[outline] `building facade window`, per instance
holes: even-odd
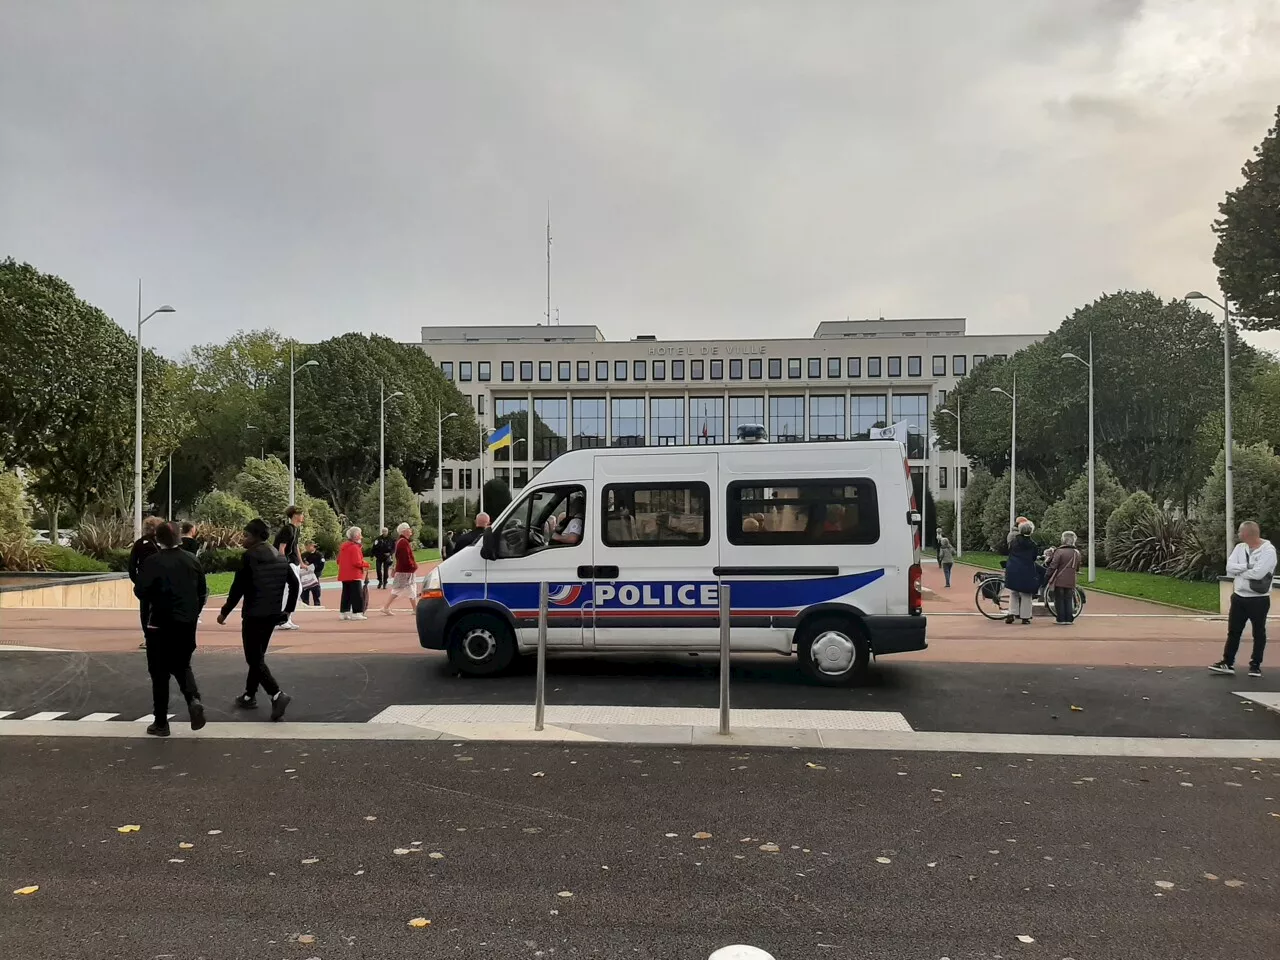
[[[820,379],[822,375],[822,363],[821,358],[808,358],[808,378],[813,379]]]
[[[710,379],[715,380],[720,380],[724,379],[724,361],[719,359],[714,359],[710,361]]]
[[[932,358],[932,375],[936,377],[946,376],[946,355],[934,355]]]
[[[683,445],[685,441],[685,411],[683,398],[663,398],[655,397],[650,400],[650,445],[661,446]]]
[[[836,396],[810,396],[810,417],[809,440],[844,440],[846,436],[846,398],[842,395]]]
[[[901,357],[892,356],[888,358],[888,376],[892,378],[901,377],[902,373],[901,362]]]
[[[654,381],[664,381],[666,378],[666,361],[660,360],[656,360],[652,362],[652,372]]]
[[[891,415],[891,423],[907,422],[908,436],[907,448],[909,457],[913,459],[924,459],[928,448],[928,394],[895,394],[892,398]]]
[[[542,382],[550,382],[552,379],[552,361],[540,361],[538,364],[538,379]]]
[[[871,357],[867,359],[867,377],[878,378],[881,376],[881,358],[877,357]]]
[[[827,360],[827,377],[830,379],[837,379],[841,377],[842,371],[842,362],[840,357],[829,357]]]
[[[994,354],[993,359],[1000,361],[1005,361],[1008,357],[1004,354]]]
[[[568,398],[538,398],[534,400],[534,451],[532,459],[542,461],[550,461],[564,453],[567,447],[568,425]]]
[[[514,467],[512,470],[512,490],[518,490],[522,489],[528,485],[529,477],[529,471],[527,467]]]
[[[770,396],[769,401],[769,420],[770,438],[772,442],[798,442],[804,439],[805,398],[801,396]]]
[[[647,380],[647,361],[643,360],[635,360],[633,363],[633,379],[638,382]]]
[[[763,373],[763,363],[761,359],[749,359],[749,378],[755,380],[762,379]]]
[[[938,389],[938,406],[945,406],[947,399],[948,391],[945,389]]]
[[[607,444],[606,426],[606,402],[604,398],[574,398],[572,402],[573,444],[574,449],[603,447]]]
[[[736,439],[738,427],[745,425],[765,425],[764,397],[730,397],[729,404],[729,434]]]
[[[572,366],[572,362],[565,360],[557,362],[557,379],[562,382],[568,382],[571,380]]]
[[[781,358],[769,358],[769,379],[782,379],[782,362]]]
[[[446,468],[441,471],[440,478],[440,489],[446,491],[451,491],[453,488],[453,470],[450,468]]]
[[[440,362],[440,367],[442,374],[447,381],[454,381],[454,363],[449,361]]]
[[[478,380],[482,382],[487,382],[491,381],[491,361],[480,361],[478,364]]]
[[[671,379],[674,381],[683,381],[685,378],[685,360],[673,360],[671,363]]]
[[[628,378],[628,362],[625,360],[618,360],[614,362],[614,382],[625,382]]]
[[[741,380],[743,377],[743,361],[740,359],[731,359],[729,362],[729,380]]]
[[[800,358],[788,358],[788,379],[799,379],[802,375],[802,367]]]
[[[960,377],[965,376],[967,371],[967,358],[963,355],[953,355],[952,372],[953,376]]]
[[[615,447],[637,447],[645,445],[645,421],[644,398],[613,398],[611,402],[611,445]]]
[[[510,488],[511,480],[511,469],[508,467],[495,467],[493,471],[494,476],[502,481]]]
[[[983,362],[987,359],[986,355],[977,354],[973,356],[972,365],[973,368],[976,368]]]
[[[512,382],[515,378],[515,365],[514,361],[503,361],[501,364],[501,379],[505,382]]]
[[[476,412],[482,415],[486,413],[486,396],[484,393],[476,394]]]
[[[457,472],[458,478],[458,489],[463,490],[468,490],[473,489],[473,471],[469,468],[459,468]]]
[[[922,377],[922,357],[918,356],[908,356],[908,377]]]
[[[862,375],[862,363],[860,357],[849,357],[847,360],[847,376],[850,378],[860,378]]]
[[[855,395],[850,398],[851,439],[868,439],[871,429],[886,426],[886,397],[882,395]]]
[[[724,421],[724,398],[718,397],[691,397],[689,403],[690,442],[694,444],[719,444],[725,442]]]
[[[946,489],[948,486],[948,468],[944,465],[940,465],[938,469],[938,485],[940,489]]]
[[[609,378],[609,365],[608,361],[600,360],[595,363],[595,379],[599,382],[607,382]]]
[[[590,361],[577,361],[577,380],[580,382],[589,382],[590,378]]]
[[[960,469],[960,486],[962,489],[967,488],[969,476],[969,468],[963,465]]]
[[[461,361],[458,366],[459,378],[459,382],[471,382],[473,378],[473,363],[470,361]]]
[[[520,380],[523,382],[531,382],[533,378],[534,365],[532,361],[520,361]]]
[[[512,460],[523,460],[528,458],[527,442],[528,434],[528,406],[525,398],[496,398],[494,404],[494,428],[497,429],[510,423],[512,430],[512,444],[494,451],[493,458],[495,462],[508,462]]]
[[[705,377],[705,361],[698,359],[690,361],[690,379],[695,380],[703,380]]]

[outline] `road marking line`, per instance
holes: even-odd
[[[105,713],[99,712],[90,714],[80,718],[77,722],[102,722],[110,720],[120,715],[117,713]]]
[[[64,716],[65,711],[47,711],[36,713],[28,717],[24,718],[24,722],[29,722],[50,721],[58,718]]]
[[[0,645],[0,652],[47,652],[72,653],[78,651],[56,648],[48,648],[33,646],[7,645]]]
[[[1268,692],[1234,692],[1235,696],[1252,701],[1261,705],[1272,711],[1280,712],[1280,693]]]
[[[133,723],[149,723],[154,722],[154,714],[148,714],[136,719]],[[171,721],[177,714],[168,714],[167,716]]]
[[[13,714],[16,711],[0,711],[0,720]]]

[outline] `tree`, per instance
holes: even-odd
[[[942,532],[942,536],[955,543],[955,503],[950,500],[941,500],[936,503],[937,514],[936,525]]]
[[[1235,305],[1238,320],[1249,330],[1280,330],[1280,111],[1278,107],[1276,121],[1243,169],[1244,183],[1229,194],[1219,208],[1221,216],[1212,226],[1218,240],[1213,260],[1219,269],[1219,282],[1229,302]]]
[[[30,538],[29,513],[22,481],[15,472],[6,470],[0,464],[0,540],[9,541],[18,540],[25,541]],[[56,527],[50,538],[56,543]]]
[[[222,527],[242,528],[258,515],[252,506],[232,493],[214,488],[196,502],[192,511],[193,517],[199,521]]]
[[[1046,510],[1038,530],[1046,543],[1057,544],[1061,542],[1061,534],[1067,530],[1077,532],[1082,547],[1086,547],[1089,523],[1088,506],[1088,470],[1077,477],[1067,489],[1063,497]],[[1094,519],[1096,540],[1103,540],[1106,521],[1128,496],[1105,461],[1097,460],[1095,467],[1095,504]]]
[[[246,458],[242,469],[236,476],[230,487],[230,491],[251,506],[255,513],[271,526],[282,522],[287,508],[291,505],[289,499],[289,477],[287,465],[273,455],[264,459],[250,457]],[[306,497],[305,488],[295,484],[301,491],[300,500]]]
[[[407,522],[416,530],[422,526],[422,520],[419,502],[401,471],[393,467],[387,471],[385,483],[385,521],[389,531],[394,531],[399,522]],[[356,525],[360,526],[368,538],[377,535],[379,515],[379,485],[376,479],[366,487],[359,498],[356,514]]]
[[[501,512],[510,504],[512,497],[509,489],[505,481],[498,477],[494,477],[485,482],[483,486],[483,498],[485,510],[491,517],[496,519]]]
[[[1105,526],[1105,545],[1107,549],[1107,561],[1110,562],[1112,554],[1132,530],[1142,521],[1158,514],[1159,510],[1152,498],[1144,491],[1139,490],[1132,493],[1107,515]]]
[[[306,520],[303,529],[303,540],[313,540],[327,557],[335,557],[344,537],[344,530],[341,520],[328,503],[321,499],[307,496],[300,505],[304,507]]]
[[[1237,525],[1247,519],[1259,522],[1264,536],[1274,539],[1280,532],[1280,458],[1265,444],[1243,446],[1236,444],[1233,448],[1233,493],[1234,519]],[[1225,551],[1225,478],[1224,455],[1220,453],[1200,493],[1195,527],[1197,535],[1208,548]],[[1220,569],[1225,567],[1225,555],[1214,565]]]
[[[961,509],[962,528],[960,532],[962,536],[961,549],[967,546],[972,549],[982,550],[986,542],[983,518],[986,501],[995,482],[990,472],[983,467],[975,465],[969,472],[969,484],[963,489]],[[1007,522],[1007,518],[1001,520],[1001,529],[1005,528]]]
[[[1009,498],[1008,473],[1002,477],[996,478],[987,496],[983,507],[981,524],[987,548],[994,552],[1004,553],[1007,549],[1007,538],[1010,531],[1008,514]],[[1030,518],[1042,516],[1047,506],[1045,497],[1039,486],[1031,476],[1019,470],[1016,475],[1016,514]]]

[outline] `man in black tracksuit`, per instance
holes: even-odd
[[[242,598],[242,643],[248,670],[245,693],[234,700],[237,706],[244,709],[257,708],[256,693],[260,685],[272,699],[271,720],[280,720],[292,698],[281,691],[264,660],[272,633],[289,615],[281,608],[281,599],[288,590],[286,609],[294,609],[298,598],[299,582],[287,558],[268,544],[270,533],[264,521],[257,517],[245,527],[245,551],[240,569],[236,572],[228,597],[217,618],[222,625]]]
[[[128,561],[128,574],[131,582],[137,585],[142,564],[151,556],[159,551],[155,536],[157,530],[163,522],[159,517],[150,516],[143,519],[142,536],[132,544]],[[149,619],[146,599],[140,599],[140,622],[143,634],[143,640],[139,646],[146,649],[147,626]]]
[[[154,532],[157,550],[142,563],[133,589],[147,612],[146,636],[147,663],[152,682],[155,721],[147,729],[148,734],[164,737],[171,735],[168,721],[169,677],[173,677],[187,702],[192,730],[200,730],[205,724],[204,711],[190,662],[196,647],[197,621],[208,595],[205,577],[193,555],[179,548],[179,535],[171,524],[161,524]]]
[[[395,549],[395,539],[389,536],[388,528],[382,527],[380,536],[375,540],[371,550],[376,562],[377,589],[386,589]]]

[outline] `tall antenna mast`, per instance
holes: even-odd
[[[549,211],[549,203],[548,201],[546,246],[547,262],[546,293],[546,321],[549,326],[552,322],[551,305],[551,254],[552,238]]]

